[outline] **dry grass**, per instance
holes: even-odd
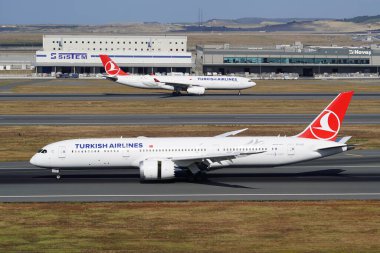
[[[364,42],[353,41],[350,35],[330,34],[323,35],[323,34],[302,33],[292,32],[266,33],[254,32],[232,32],[230,33],[188,33],[188,44],[189,48],[193,48],[198,44],[221,44],[228,43],[232,45],[266,45],[287,44],[291,44],[296,41],[300,41],[308,45],[329,45],[333,44],[340,45],[362,45]],[[16,33],[9,33],[5,32],[0,34],[0,40],[2,43],[11,44],[11,43],[20,45],[34,43],[42,43],[42,34],[38,33],[30,33],[26,32]],[[123,33],[125,29],[137,32],[141,32],[142,28],[146,32],[166,32],[170,29],[176,29],[176,26],[159,25],[155,27],[145,29],[140,25],[136,24],[132,24],[125,27],[117,27],[117,26],[105,28],[105,27],[98,29],[92,26],[91,28],[93,32],[110,32]],[[312,27],[318,29],[319,26],[330,31],[342,28],[342,24],[332,25],[326,25],[325,23],[317,24]],[[74,31],[61,31],[64,33],[78,33]],[[87,31],[78,32],[81,34],[88,33]],[[347,25],[343,28],[346,29]]]
[[[34,33],[13,33],[1,32],[0,35],[0,39],[1,43],[8,44],[28,45],[32,43],[34,44],[38,43],[42,44],[42,34]]]
[[[110,101],[11,101],[3,101],[0,106],[0,114],[6,115],[29,114],[127,114],[227,114],[237,114],[290,113],[319,113],[328,104],[330,100],[309,100],[305,102],[301,100],[231,100],[227,102],[223,100],[167,100],[163,99],[161,100],[138,100],[126,101],[122,100]],[[350,105],[348,113],[380,113],[380,100],[353,100]]]
[[[330,45],[332,44],[344,46],[350,45],[354,45],[358,46],[363,44],[363,42],[353,41],[351,35],[339,34],[322,34],[300,33],[295,32],[271,33],[263,33],[254,32],[250,33],[198,33],[188,34],[188,47],[192,48],[197,45],[212,44],[223,44],[227,43],[235,46],[242,45],[248,45],[267,46],[281,44],[292,44],[296,41],[300,41],[306,45]]]
[[[0,223],[0,247],[3,252],[173,252],[380,252],[380,201],[335,201],[309,202],[229,202],[143,203],[62,203],[0,204],[2,219]]]
[[[66,139],[83,138],[122,137],[135,137],[139,136],[158,137],[204,136],[213,136],[225,132],[245,128],[250,128],[240,136],[276,136],[279,134],[289,136],[295,135],[303,130],[307,126],[303,125],[292,125],[264,126],[260,125],[218,126],[207,126],[203,125],[195,126],[190,126],[16,126],[0,127],[0,162],[5,161],[16,161],[29,160],[32,155],[39,149],[47,144]],[[354,125],[344,125],[339,135],[342,136],[348,135],[353,137],[349,143],[360,144],[359,149],[367,149],[380,148],[380,128],[372,125],[364,125],[360,126]]]

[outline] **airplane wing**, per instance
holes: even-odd
[[[249,128],[245,128],[245,129],[236,130],[228,132],[218,135],[214,136],[215,137],[225,137],[234,136],[238,134],[247,130]]]
[[[177,82],[179,83],[167,82],[161,82],[158,78],[154,78],[154,81],[157,83],[165,85],[171,86],[175,88],[178,88],[182,90],[185,90],[190,87],[197,87],[197,85],[193,85],[185,83]]]
[[[263,153],[267,151],[259,151],[255,152],[227,152],[223,154],[217,153],[219,154],[207,154],[196,156],[190,156],[178,157],[168,158],[170,159],[174,162],[187,162],[191,163],[200,162],[204,162],[209,163],[214,162],[218,162],[226,160],[230,160],[236,158],[240,156],[245,156]]]

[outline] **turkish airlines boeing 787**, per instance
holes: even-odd
[[[31,164],[40,167],[52,169],[52,173],[59,173],[60,169],[125,168],[139,168],[141,180],[166,180],[175,178],[176,172],[183,171],[198,175],[211,170],[232,166],[242,167],[267,166],[278,166],[306,161],[341,153],[351,148],[346,143],[351,137],[336,138],[342,123],[353,93],[352,91],[339,94],[315,119],[305,130],[296,136],[288,137],[231,137],[247,129],[229,132],[212,137],[151,138],[146,137],[130,138],[114,138],[80,139],[67,140],[49,144],[38,151],[30,160]]]
[[[238,90],[240,95],[241,90],[253,87],[257,84],[248,78],[229,76],[162,76],[146,75],[142,76],[138,75],[130,75],[124,72],[114,61],[110,59],[108,55],[99,55],[107,74],[106,78],[121,84],[137,88],[152,89],[160,89],[173,91],[173,94],[178,95],[183,91],[185,91],[189,94],[193,94],[200,95],[204,94],[206,90]]]

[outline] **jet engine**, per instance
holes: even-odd
[[[139,167],[140,169],[140,180],[142,181],[157,180],[165,180],[174,179],[175,175],[176,167],[174,162],[168,159],[148,159],[150,160],[145,160],[141,162]]]
[[[201,95],[205,93],[205,88],[203,87],[189,87],[187,90],[188,93],[190,94]]]

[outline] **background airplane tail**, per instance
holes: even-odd
[[[318,139],[322,140],[335,141],[336,139],[345,115],[354,92],[352,91],[340,93],[321,113],[320,113],[304,131],[297,135],[297,137],[301,138]]]
[[[129,75],[123,71],[108,55],[99,55],[100,58],[107,74],[111,76],[124,76]]]

